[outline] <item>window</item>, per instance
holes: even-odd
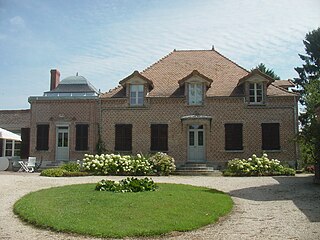
[[[166,124],[151,124],[151,151],[168,151],[168,125]]]
[[[84,151],[88,150],[88,129],[89,125],[87,124],[77,124],[76,127],[76,145],[75,150],[78,151]]]
[[[42,125],[37,125],[37,144],[36,149],[39,150],[48,150],[49,148],[49,125],[47,124],[40,124]]]
[[[225,124],[225,150],[243,150],[243,125],[241,124]]]
[[[144,103],[144,85],[130,85],[130,105],[133,106],[142,106]]]
[[[201,83],[190,83],[188,84],[189,92],[188,96],[189,98],[189,105],[201,105],[203,102],[203,84]]]
[[[132,149],[132,125],[130,124],[116,124],[115,127],[115,151],[131,151]]]
[[[249,86],[249,102],[252,103],[257,103],[255,104],[263,103],[263,83],[250,83]]]
[[[280,150],[280,140],[279,123],[263,123],[262,126],[262,149],[265,150]]]

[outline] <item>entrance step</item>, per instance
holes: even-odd
[[[218,170],[214,170],[214,168],[213,167],[209,167],[205,164],[207,163],[192,162],[188,162],[183,165],[177,168],[175,172],[172,174],[181,175],[213,175],[220,176],[222,175],[220,171]]]

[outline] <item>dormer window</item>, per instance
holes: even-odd
[[[189,105],[202,105],[203,103],[203,84],[201,83],[189,83],[188,86],[188,101]]]
[[[253,104],[262,104],[263,102],[263,83],[249,83],[249,102]]]
[[[130,84],[130,105],[133,106],[143,106],[144,104],[144,85],[140,84]]]

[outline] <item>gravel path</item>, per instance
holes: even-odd
[[[208,239],[221,239],[225,240],[232,239],[301,239],[311,240],[320,239],[320,185],[312,184],[312,175],[300,175],[296,177],[261,177],[239,178],[196,176],[184,176],[154,177],[155,182],[179,183],[210,187],[227,192],[231,195],[235,204],[233,213],[215,225],[211,225],[198,230],[184,233],[173,233],[159,239],[183,240]],[[37,174],[0,172],[0,239],[24,240],[31,239],[75,240],[98,239],[93,238],[60,233],[35,228],[22,222],[12,213],[12,205],[21,197],[29,192],[51,187],[78,183],[97,182],[103,177],[54,178],[41,177]],[[110,177],[110,179],[117,180],[122,177]]]

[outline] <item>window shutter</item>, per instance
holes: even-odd
[[[280,124],[278,123],[263,123],[262,126],[262,149],[265,150],[280,150],[280,130],[279,128]]]
[[[225,124],[225,150],[243,150],[243,125],[241,124]]]
[[[76,127],[76,145],[75,150],[80,151],[84,151],[88,150],[88,129],[89,125],[87,124],[77,124]]]
[[[132,124],[116,124],[115,127],[115,150],[118,151],[131,151],[132,149]]]
[[[37,145],[36,149],[39,150],[47,150],[49,149],[48,144],[49,146],[49,125],[47,124],[40,124],[42,125],[37,125]]]
[[[151,127],[151,151],[168,151],[168,125],[166,124],[152,124]]]
[[[30,128],[21,128],[21,141],[20,158],[23,159],[27,159],[29,157],[30,141]]]

